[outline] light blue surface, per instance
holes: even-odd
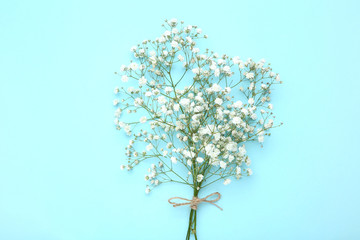
[[[250,148],[254,175],[228,186],[214,185],[202,194],[218,191],[224,196],[218,203],[224,208],[223,213],[213,206],[204,204],[199,209],[198,230],[201,240],[224,239],[360,239],[360,210],[359,101],[360,5],[357,1],[179,1],[172,3],[165,1],[55,1],[1,1],[0,9],[0,240],[103,240],[122,239],[175,240],[184,239],[189,211],[187,207],[172,208],[166,199],[175,196],[191,197],[191,190],[175,185],[163,185],[147,196],[144,192],[145,182],[143,178],[146,166],[142,166],[131,173],[121,172],[119,167],[124,156],[122,146],[127,140],[113,126],[112,90],[121,81],[112,74],[130,59],[129,47],[144,39],[155,38],[162,32],[161,26],[163,19],[174,17],[200,26],[210,37],[201,44],[218,52],[259,60],[265,57],[286,83],[273,92],[274,111],[285,124],[282,128],[274,129],[272,137],[266,139],[264,148]]]

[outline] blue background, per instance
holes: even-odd
[[[224,208],[223,212],[208,204],[203,204],[199,209],[198,232],[201,239],[360,239],[360,212],[359,101],[360,5],[358,1],[262,1],[1,1],[0,10],[0,240],[37,240],[184,239],[190,210],[186,207],[172,208],[167,199],[174,196],[191,197],[191,190],[178,185],[163,185],[147,196],[144,192],[145,186],[144,175],[147,165],[141,166],[131,173],[121,172],[119,167],[124,157],[123,145],[128,141],[121,132],[113,130],[113,88],[122,83],[113,73],[130,60],[129,48],[144,39],[153,39],[163,32],[161,26],[163,19],[175,17],[189,24],[199,25],[210,38],[201,43],[202,48],[209,47],[217,52],[257,60],[264,58],[272,63],[274,70],[280,73],[284,82],[273,94],[274,111],[285,126],[273,130],[272,136],[265,141],[264,148],[252,146],[248,149],[253,162],[254,175],[226,186],[219,183],[208,188],[202,194],[218,191],[224,196],[218,203]]]

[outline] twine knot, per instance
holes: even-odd
[[[189,199],[184,198],[180,197],[173,197],[169,199],[168,200],[169,203],[173,205],[173,207],[183,206],[184,205],[190,205],[190,208],[194,210],[197,210],[197,206],[202,202],[206,202],[216,206],[217,207],[221,210],[224,210],[216,204],[213,202],[217,202],[221,198],[221,194],[219,192],[215,192],[211,194],[210,194],[203,198],[199,198],[194,196],[191,200]],[[178,199],[186,201],[188,201],[184,203],[180,203],[172,202],[173,199]],[[217,198],[212,200],[206,200],[210,197],[214,195],[217,195]]]

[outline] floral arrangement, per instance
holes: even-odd
[[[190,239],[192,234],[197,239],[196,223],[197,213],[197,205],[202,202],[207,202],[217,206],[214,202],[220,199],[221,195],[217,192],[203,198],[198,197],[201,190],[218,181],[223,181],[224,186],[230,184],[233,179],[240,179],[253,173],[249,167],[251,162],[246,150],[245,143],[252,141],[263,143],[265,136],[270,135],[269,130],[282,124],[275,125],[270,96],[273,86],[281,83],[279,74],[273,72],[271,67],[262,60],[256,62],[251,59],[242,60],[237,56],[219,55],[208,49],[202,52],[197,46],[197,40],[208,38],[199,27],[191,25],[172,19],[164,23],[165,32],[154,41],[146,40],[130,49],[135,58],[130,64],[121,66],[120,76],[124,86],[114,90],[117,97],[113,103],[116,107],[115,116],[115,125],[118,130],[123,129],[130,139],[125,149],[128,162],[120,168],[130,170],[145,160],[153,161],[144,177],[147,182],[145,192],[149,193],[158,185],[171,182],[187,185],[193,189],[192,199],[177,197],[168,200],[174,206],[190,205],[191,209],[186,239]],[[126,87],[131,81],[135,86]],[[214,194],[217,198],[211,200]]]

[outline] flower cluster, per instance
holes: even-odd
[[[134,84],[128,87],[116,87],[114,93],[118,96],[113,102],[115,109],[115,124],[117,129],[123,129],[130,138],[129,142],[125,149],[128,162],[120,168],[130,170],[144,160],[153,161],[145,176],[147,193],[160,184],[168,182],[176,182],[189,185],[197,191],[221,179],[225,185],[229,184],[232,178],[239,179],[243,176],[252,174],[250,167],[251,161],[246,151],[245,142],[256,141],[262,144],[266,135],[270,135],[269,130],[282,124],[275,125],[270,95],[274,85],[281,83],[279,74],[273,72],[271,66],[263,60],[256,62],[251,59],[243,60],[237,56],[219,55],[210,50],[200,51],[197,44],[198,40],[207,38],[197,26],[188,25],[173,19],[164,23],[165,32],[154,41],[146,40],[130,49],[135,59],[128,65],[122,65],[119,74],[123,85]]]

